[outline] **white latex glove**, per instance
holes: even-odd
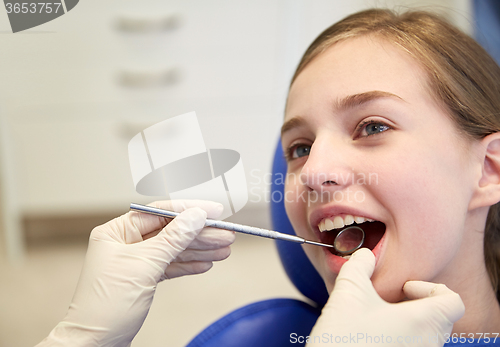
[[[223,207],[217,203],[206,201],[163,201],[152,204],[152,206],[178,212],[182,212],[173,220],[136,212],[130,212],[94,229],[91,234],[83,269],[73,299],[66,316],[38,346],[121,346],[129,346],[142,325],[150,308],[157,284],[164,279],[205,272],[211,267],[213,261],[225,259],[230,253],[229,246],[235,239],[234,232],[212,228],[203,228],[206,218],[217,218],[222,213]]]
[[[310,335],[310,342],[306,346],[321,345],[341,345],[372,346],[390,345],[401,346],[444,346],[444,334],[450,334],[454,323],[463,316],[465,308],[459,295],[448,289],[445,285],[419,281],[408,281],[404,286],[403,291],[410,300],[394,304],[384,301],[376,292],[370,279],[375,267],[375,258],[372,252],[365,248],[355,252],[341,269],[330,297]],[[311,340],[316,336],[316,341]]]

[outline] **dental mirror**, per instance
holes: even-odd
[[[340,254],[348,255],[353,253],[363,245],[365,238],[365,233],[361,228],[356,226],[352,226],[342,230],[336,237],[334,241],[334,247]]]

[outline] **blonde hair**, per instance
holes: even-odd
[[[328,48],[340,41],[364,35],[375,35],[400,47],[418,61],[427,73],[428,87],[436,100],[448,109],[450,116],[464,135],[469,139],[480,139],[490,134],[500,131],[500,68],[496,63],[478,43],[436,15],[427,12],[415,11],[397,14],[389,10],[371,9],[351,15],[328,28],[316,38],[304,54],[292,79],[292,83],[306,66],[316,57]],[[500,276],[500,202],[490,207],[486,223],[484,241],[485,263],[494,289],[500,302],[499,280]]]

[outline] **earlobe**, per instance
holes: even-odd
[[[480,146],[482,149],[480,153],[482,162],[482,171],[480,179],[470,207],[476,208],[481,207],[488,207],[500,202],[500,133],[494,133],[481,140]]]

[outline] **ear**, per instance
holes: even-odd
[[[472,209],[482,207],[488,207],[500,202],[500,133],[494,133],[487,136],[480,141],[479,150],[480,160],[482,164],[482,173],[472,199],[471,200],[469,208]]]

